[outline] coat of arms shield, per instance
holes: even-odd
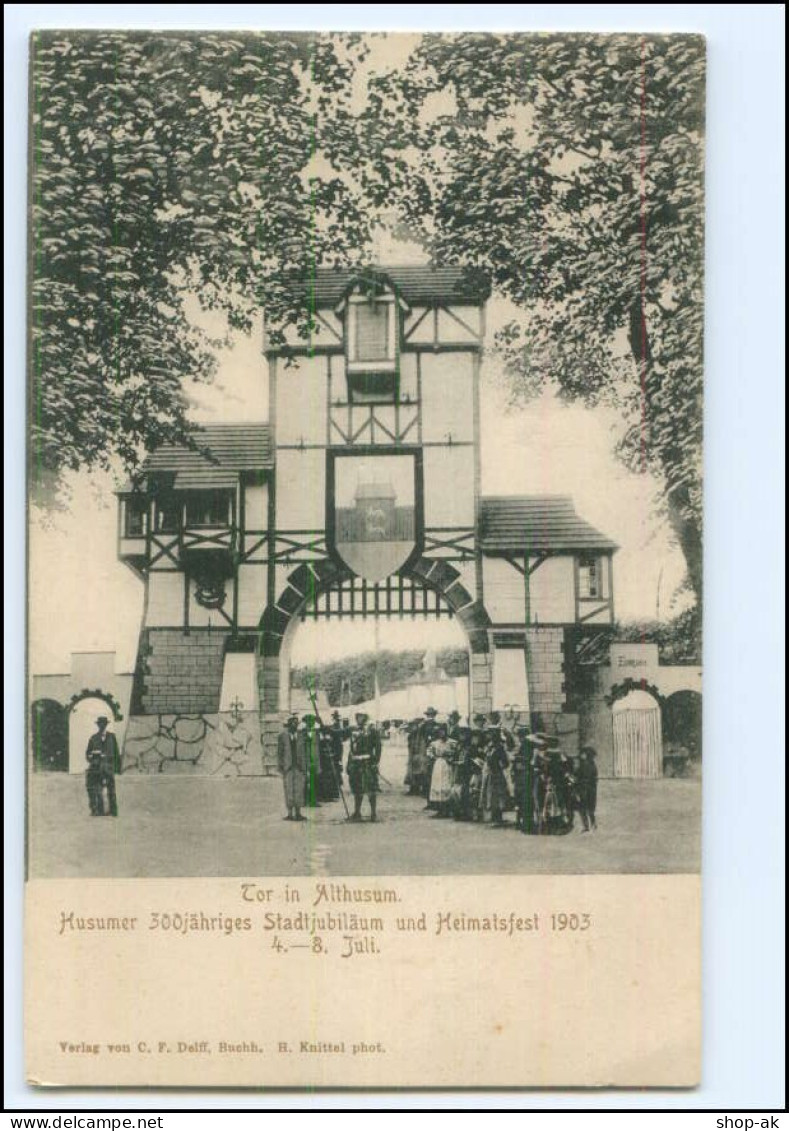
[[[329,516],[334,550],[353,573],[371,583],[379,582],[399,570],[414,552],[418,541],[417,473],[416,460],[414,454],[382,455],[339,455],[333,460],[334,489],[333,525]]]

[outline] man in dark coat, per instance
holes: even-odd
[[[368,725],[368,716],[361,712],[356,714],[357,728],[352,735],[347,765],[347,773],[350,788],[354,798],[354,811],[350,819],[356,821],[362,820],[361,809],[365,794],[369,799],[371,814],[370,820],[374,822],[377,818],[378,767],[381,757],[381,746],[380,739],[374,727]]]
[[[580,754],[577,773],[577,790],[579,809],[583,825],[583,831],[596,830],[596,809],[598,774],[596,763],[596,753],[593,747],[586,746],[581,749]]]
[[[117,801],[114,776],[116,772],[120,772],[120,758],[116,736],[108,729],[109,721],[106,716],[100,716],[96,719],[97,733],[91,736],[87,744],[86,755],[88,766],[86,773],[86,785],[91,816],[108,815],[118,817]],[[109,812],[105,814],[103,794],[106,788]]]

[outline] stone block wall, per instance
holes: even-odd
[[[219,711],[223,673],[225,648],[230,630],[202,629],[149,629],[141,642],[141,653],[138,663],[138,692],[136,698],[140,714],[148,715],[167,714],[211,714]]]
[[[563,628],[543,627],[526,628],[527,675],[529,690],[529,703],[531,712],[546,715],[564,710],[566,703],[566,696],[564,662],[564,632]]]
[[[266,771],[261,746],[258,712],[224,713],[162,713],[131,717],[126,732],[122,756],[122,770],[124,774],[172,774],[220,777],[241,777],[262,776]]]

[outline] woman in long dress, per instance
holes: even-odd
[[[428,746],[427,755],[432,765],[430,780],[429,797],[429,804],[436,809],[436,816],[444,817],[449,815],[452,786],[452,777],[451,760],[453,752],[453,745],[448,739],[448,731],[446,725],[441,724],[438,729],[436,739]]]

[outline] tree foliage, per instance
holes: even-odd
[[[699,665],[702,661],[702,627],[700,610],[698,606],[687,609],[667,622],[653,620],[649,621],[630,622],[617,626],[616,637],[617,642],[650,643],[658,644],[659,663],[667,665]]]
[[[294,319],[293,280],[305,280],[311,265],[363,256],[367,232],[354,187],[326,169],[316,177],[312,167],[330,125],[314,91],[332,92],[338,108],[352,72],[333,38],[282,35],[144,34],[111,32],[38,32],[32,41],[30,448],[34,483],[69,469],[107,467],[115,454],[133,471],[144,451],[163,441],[185,439],[185,381],[211,379],[216,345],[189,317],[188,299],[196,294],[204,308],[225,310],[231,326],[248,328],[253,312],[263,304],[280,322]]]
[[[365,262],[373,230],[384,214],[395,214],[399,231],[420,242],[435,261],[482,270],[518,314],[497,336],[515,402],[554,385],[565,398],[616,406],[622,423],[617,450],[628,466],[660,476],[665,510],[686,560],[691,587],[701,594],[701,449],[704,45],[694,36],[425,35],[397,69],[368,65],[375,37],[262,34],[163,34],[47,32],[35,36],[32,55],[31,458],[39,477],[68,468],[105,466],[117,452],[132,470],[146,447],[185,436],[184,380],[210,380],[214,345],[188,318],[187,297],[196,293],[205,308],[224,310],[232,327],[248,327],[253,311],[264,306],[271,326],[304,319],[304,306],[293,297],[315,267]]]
[[[374,697],[376,664],[380,691],[384,692],[400,687],[411,677],[421,672],[424,658],[424,650],[401,651],[381,650],[376,657],[376,652],[365,652],[307,667],[295,668],[292,673],[293,686],[297,688],[324,689],[331,706],[344,706],[343,689],[347,688],[347,696],[351,704],[369,701]],[[444,648],[436,652],[436,665],[452,678],[468,675],[468,654],[465,648]]]
[[[593,406],[602,401],[619,409],[622,425],[617,452],[631,468],[660,475],[666,511],[684,553],[693,590],[701,593],[701,519],[704,44],[699,37],[465,35],[425,37],[402,69],[376,79],[360,131],[373,168],[368,180],[372,194],[395,205],[404,229],[423,242],[435,260],[484,269],[496,290],[521,312],[499,335],[499,345],[512,378],[512,399],[527,398],[554,383],[562,396]]]

